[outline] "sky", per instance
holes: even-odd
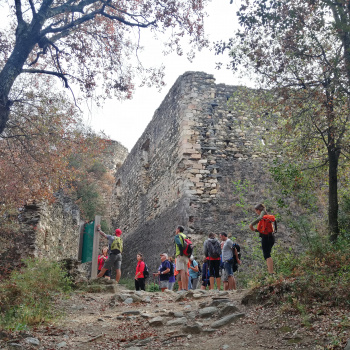
[[[80,107],[83,112],[85,124],[97,132],[102,131],[113,140],[118,141],[130,151],[141,135],[152,118],[155,111],[159,106],[168,92],[179,76],[188,71],[202,71],[206,73],[213,74],[216,79],[216,83],[224,83],[228,85],[247,85],[247,82],[233,75],[232,71],[223,68],[219,70],[215,69],[217,62],[229,63],[228,55],[215,56],[215,52],[208,49],[197,52],[194,60],[190,62],[185,55],[179,56],[175,53],[164,56],[162,52],[161,40],[156,41],[147,30],[141,33],[141,44],[145,48],[139,55],[141,62],[146,66],[165,66],[165,85],[160,92],[156,88],[138,87],[137,85],[132,99],[124,101],[113,99],[105,101],[102,107],[98,107],[90,100],[84,102]],[[229,39],[238,27],[236,15],[240,0],[234,0],[231,5],[229,0],[212,0],[207,6],[206,11],[209,15],[205,20],[205,31],[210,42]],[[0,2],[0,26],[7,22],[5,7]],[[182,45],[185,49],[186,52],[186,45]]]
[[[145,49],[140,58],[145,64],[163,64],[165,68],[165,85],[159,93],[156,88],[137,87],[132,99],[127,101],[107,100],[101,108],[94,107],[88,100],[88,108],[83,106],[85,122],[96,131],[103,131],[112,139],[118,141],[130,151],[141,135],[152,118],[155,111],[159,106],[168,92],[179,76],[188,71],[202,71],[214,75],[217,84],[222,83],[229,85],[243,85],[244,81],[233,75],[232,71],[226,69],[216,70],[215,63],[219,61],[228,62],[228,56],[215,56],[214,52],[207,49],[197,53],[192,63],[184,56],[179,56],[174,53],[164,57],[161,51],[160,42],[148,37],[147,32],[142,39]],[[209,5],[206,10],[209,15],[205,22],[205,28],[210,41],[227,40],[238,27],[236,16],[238,4],[230,4],[230,0],[213,0]]]

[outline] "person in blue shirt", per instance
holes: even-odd
[[[161,263],[161,264],[158,272],[153,274],[155,276],[159,276],[160,282],[160,287],[162,292],[169,287],[169,273],[171,268],[170,263],[168,260],[168,256],[166,253],[162,253],[161,255],[160,253]]]

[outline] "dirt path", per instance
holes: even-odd
[[[160,293],[135,292],[127,290],[120,286],[115,286],[117,293],[76,293],[69,299],[58,301],[56,307],[65,311],[65,315],[53,324],[39,327],[28,333],[22,333],[16,338],[6,342],[0,342],[0,349],[111,349],[126,348],[130,350],[163,348],[204,350],[215,349],[323,349],[324,347],[316,344],[315,338],[291,318],[281,315],[276,307],[245,306],[240,303],[247,291],[229,292],[202,292],[197,290],[186,295],[174,292]],[[224,321],[224,325],[214,328],[216,322],[225,317],[232,319]]]

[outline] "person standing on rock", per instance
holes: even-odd
[[[184,255],[183,251],[184,245],[184,240],[187,236],[183,233],[184,231],[184,227],[179,225],[176,229],[176,234],[174,240],[175,240],[176,256],[176,269],[179,273],[181,281],[182,290],[187,290],[188,286],[188,282],[189,278],[188,273],[188,266],[187,268],[188,261],[188,257]]]
[[[262,249],[264,257],[266,261],[269,274],[274,274],[274,270],[273,261],[271,255],[271,251],[273,246],[275,242],[275,238],[273,233],[272,232],[268,234],[263,234],[253,227],[257,224],[263,219],[264,215],[268,215],[267,211],[264,205],[263,204],[259,204],[255,207],[255,211],[258,216],[258,218],[252,222],[249,226],[250,230],[254,231],[255,232],[259,232],[259,234],[261,238]],[[259,224],[258,227],[259,229]]]
[[[146,265],[145,264],[143,260],[143,255],[139,252],[137,255],[137,261],[135,277],[135,287],[136,291],[141,290],[145,291],[145,278],[144,273]]]
[[[213,290],[214,288],[215,278],[217,285],[217,289],[220,290],[221,281],[220,276],[220,261],[221,249],[220,242],[216,238],[214,233],[210,233],[208,239],[204,243],[204,254],[208,259],[209,265],[210,279],[209,277],[210,283],[210,289]]]
[[[230,238],[229,240],[227,234],[224,232],[220,234],[220,238],[222,242],[224,242],[222,249],[222,260],[224,264],[224,268],[227,276],[228,284],[228,290],[236,290],[236,283],[233,274],[233,254],[235,254],[236,260],[238,264],[242,264],[241,263],[238,257],[238,253],[236,248],[233,248],[233,242]]]
[[[162,292],[164,292],[169,286],[169,273],[171,269],[170,263],[168,260],[168,256],[166,253],[162,253],[161,255],[160,253],[161,260],[161,264],[158,272],[153,274],[156,276],[159,276],[160,282],[160,287]]]
[[[115,230],[115,236],[105,234],[101,229],[101,225],[97,225],[97,230],[101,236],[108,240],[109,254],[108,258],[105,262],[101,271],[97,276],[98,279],[103,276],[106,271],[111,269],[114,267],[116,270],[116,279],[117,283],[119,282],[121,275],[122,249],[123,251],[123,241],[121,237],[122,232],[119,228]]]

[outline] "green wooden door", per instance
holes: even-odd
[[[92,261],[93,246],[94,230],[94,221],[84,225],[83,243],[82,250],[82,257],[81,259],[82,263],[88,262]]]

